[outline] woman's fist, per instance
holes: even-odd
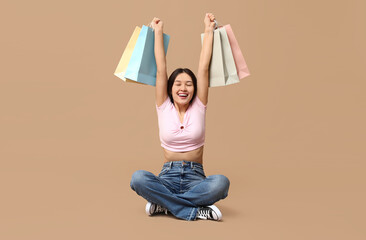
[[[205,30],[209,30],[213,31],[215,27],[215,21],[214,23],[215,17],[212,13],[206,13],[204,20],[205,28]]]
[[[151,23],[152,24],[150,24],[153,29],[156,30],[163,30],[163,22],[158,18],[154,17],[154,18]]]

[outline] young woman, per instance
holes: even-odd
[[[203,169],[203,152],[205,136],[205,118],[208,99],[208,86],[209,66],[212,53],[213,33],[215,26],[215,16],[209,12],[204,19],[205,29],[202,49],[200,56],[197,79],[190,69],[184,68],[177,68],[168,79],[163,40],[163,22],[157,18],[153,19],[151,25],[154,30],[155,38],[155,56],[157,65],[156,88],[156,107],[158,118],[160,139],[164,152],[165,161],[162,170],[158,176],[143,170],[138,170],[133,174],[130,185],[133,190],[148,201],[145,210],[148,215],[169,212],[178,218],[187,220],[204,219],[220,220],[222,215],[218,208],[212,204],[227,197],[230,182],[227,177],[220,175],[206,176]]]

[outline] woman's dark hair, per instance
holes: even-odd
[[[178,68],[174,71],[173,71],[168,80],[167,87],[167,92],[170,99],[173,104],[174,104],[174,101],[172,95],[172,88],[177,76],[182,73],[184,73],[188,74],[191,78],[193,82],[194,87],[194,91],[193,96],[189,104],[191,104],[195,98],[197,91],[197,81],[196,77],[192,71],[190,69],[186,68]]]

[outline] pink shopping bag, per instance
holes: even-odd
[[[229,40],[237,71],[239,78],[240,79],[244,78],[250,75],[250,73],[249,71],[246,63],[241,50],[234,34],[230,25],[231,24],[228,24],[224,26]]]

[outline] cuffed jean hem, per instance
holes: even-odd
[[[188,218],[185,219],[188,221],[192,221],[196,220],[196,218],[198,211],[199,208],[192,208],[192,209]]]

